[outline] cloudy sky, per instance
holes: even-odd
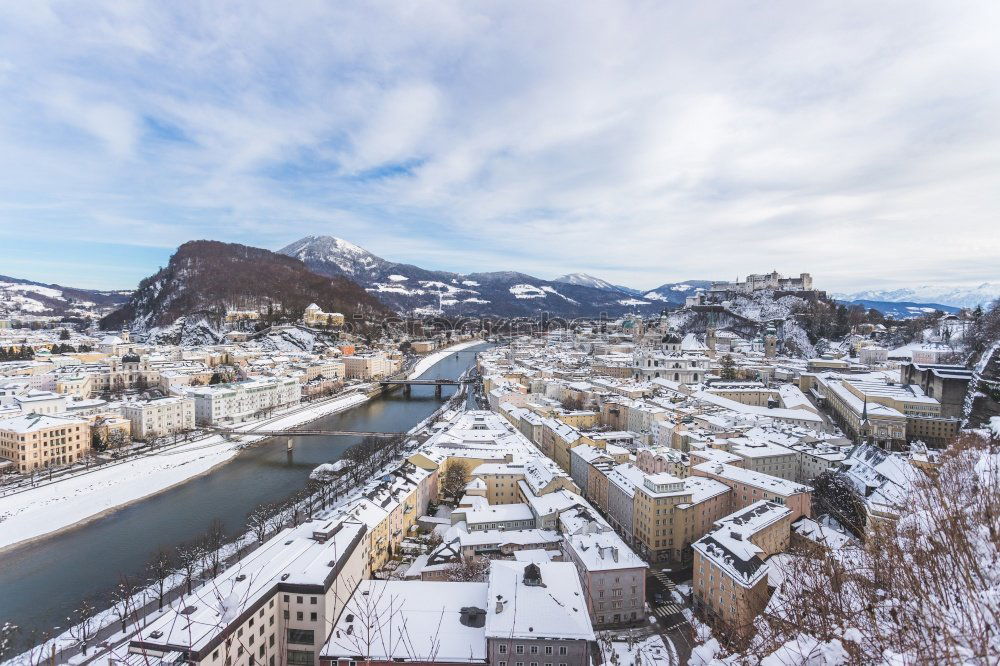
[[[387,258],[455,271],[520,270],[546,278],[578,270],[642,289],[672,280],[732,278],[752,271],[813,272],[819,287],[835,290],[928,283],[968,284],[1000,278],[1000,2],[500,2],[214,2],[7,3],[0,26],[0,274],[93,287],[129,287],[164,263],[177,244],[200,237],[278,248],[308,233],[341,236]]]

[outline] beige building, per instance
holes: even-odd
[[[695,478],[681,479],[665,473],[644,476],[643,483],[635,485],[632,525],[635,542],[640,551],[651,561],[687,561],[690,556],[688,546],[703,534],[702,530],[729,511],[731,491],[724,484]]]
[[[787,549],[790,539],[791,509],[773,502],[759,501],[716,522],[716,528],[694,543],[693,590],[693,606],[708,619],[739,635],[745,635],[752,627],[752,621],[764,608],[769,598],[768,586],[768,558]]]
[[[374,354],[345,356],[343,360],[345,367],[345,374],[348,379],[359,379],[365,381],[382,378],[392,374],[398,369],[399,363],[382,353],[372,353]]]
[[[15,463],[17,470],[22,473],[45,468],[51,465],[74,464],[91,450],[90,426],[86,419],[51,415],[29,414],[0,421],[0,456]]]
[[[312,302],[305,310],[303,316],[303,324],[307,326],[342,326],[345,320],[344,315],[340,313],[329,313],[325,312],[316,304]]]

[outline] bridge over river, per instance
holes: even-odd
[[[0,560],[0,626],[6,619],[20,626],[24,635],[65,625],[66,620],[84,599],[92,599],[98,607],[105,607],[123,574],[134,580],[145,580],[144,565],[159,546],[171,550],[180,544],[198,539],[215,519],[221,520],[230,536],[246,531],[246,514],[258,504],[281,502],[303,487],[315,466],[339,460],[347,449],[367,436],[398,436],[429,416],[453,393],[460,375],[474,363],[474,349],[464,353],[451,354],[424,372],[419,379],[431,382],[409,384],[412,394],[409,398],[397,391],[387,392],[338,414],[326,416],[300,429],[272,433],[292,439],[291,451],[281,444],[252,447],[240,451],[234,458],[203,475],[185,480],[169,490],[119,508],[80,527],[31,542],[3,553]],[[272,432],[264,430],[245,434],[268,435]]]

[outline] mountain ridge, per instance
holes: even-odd
[[[367,291],[398,311],[415,315],[536,316],[543,312],[556,316],[618,316],[637,310],[647,313],[656,312],[664,306],[600,280],[602,287],[539,278],[517,271],[495,271],[464,274],[427,269],[417,266],[389,261],[345,240],[329,236],[307,236],[282,248],[278,252],[298,259],[315,272],[328,276],[349,276],[355,278]]]

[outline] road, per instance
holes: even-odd
[[[681,664],[686,664],[691,654],[694,644],[693,630],[682,613],[682,609],[691,607],[688,600],[683,604],[677,603],[674,593],[680,596],[675,584],[691,579],[690,569],[665,572],[651,564],[646,583],[647,602],[650,609],[650,616],[657,621],[649,624],[662,636],[673,644],[677,652]]]

